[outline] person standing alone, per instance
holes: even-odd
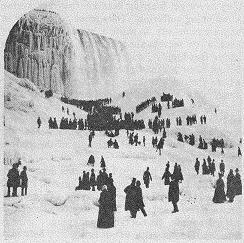
[[[178,206],[177,203],[179,200],[179,185],[177,180],[176,179],[174,173],[171,177],[171,181],[169,185],[168,200],[170,202],[172,202],[174,209],[172,212],[173,213],[179,212]]]
[[[152,178],[151,175],[149,171],[149,167],[146,168],[148,169],[144,172],[143,177],[144,183],[147,189],[148,187],[149,189],[149,184],[151,180],[152,182]]]

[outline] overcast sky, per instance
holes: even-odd
[[[126,45],[135,69],[133,74],[138,78],[153,77],[161,75],[176,78],[180,81],[202,91],[209,96],[218,95],[218,102],[224,102],[240,106],[241,85],[240,58],[241,53],[240,44],[240,13],[241,1],[228,0],[224,1],[206,0],[167,0],[163,1],[145,0],[123,0],[119,1],[113,0],[58,0],[44,1],[38,0],[34,1],[28,0],[23,1],[17,0],[13,1],[1,0],[1,7],[4,23],[2,35],[5,37],[13,24],[22,14],[35,7],[50,9],[60,14],[63,19],[75,27],[101,34],[123,41]]]

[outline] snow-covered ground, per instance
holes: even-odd
[[[4,198],[4,232],[5,238],[14,242],[37,242],[37,240],[53,242],[89,241],[96,242],[139,242],[183,240],[213,240],[241,240],[241,196],[236,196],[234,203],[214,204],[212,200],[214,190],[213,185],[217,177],[197,175],[194,170],[194,164],[197,156],[201,161],[209,155],[215,159],[217,169],[222,158],[225,163],[227,172],[238,167],[242,172],[241,159],[237,157],[237,148],[240,136],[240,121],[235,125],[226,127],[227,115],[221,112],[213,113],[215,109],[198,102],[193,108],[190,103],[187,107],[167,110],[162,111],[162,117],[173,118],[180,115],[184,118],[182,127],[178,128],[174,125],[166,130],[167,134],[166,144],[161,156],[151,146],[152,131],[148,129],[138,132],[140,141],[146,135],[146,147],[129,145],[125,130],[121,131],[117,139],[120,146],[120,150],[108,149],[106,143],[108,139],[103,132],[97,132],[92,143],[92,148],[88,148],[88,131],[68,130],[48,130],[48,122],[49,116],[57,118],[58,124],[63,115],[61,107],[69,108],[71,116],[74,111],[77,118],[86,118],[86,113],[70,105],[65,105],[54,97],[47,99],[33,87],[31,88],[28,80],[21,80],[6,72],[5,77],[5,107],[4,114],[5,118],[4,139],[5,143],[4,190],[5,196],[7,192],[6,184],[7,180],[6,175],[11,166],[19,157],[23,160],[20,169],[26,164],[29,181],[28,195],[24,197],[10,198]],[[115,227],[111,229],[97,229],[96,224],[98,212],[97,201],[99,197],[99,191],[74,191],[78,183],[78,177],[82,175],[83,170],[90,171],[91,167],[87,166],[88,158],[92,153],[95,157],[95,172],[97,176],[100,166],[100,161],[102,154],[106,163],[108,172],[112,172],[117,192],[117,211],[115,215]],[[131,181],[134,176],[142,182],[142,174],[149,165],[153,180],[148,190],[142,185],[145,205],[148,217],[144,217],[140,211],[136,219],[131,219],[128,212],[124,211],[125,194],[123,190]],[[161,180],[167,161],[170,161],[170,172],[175,162],[181,165],[184,179],[180,186],[179,213],[172,214],[172,204],[168,202],[168,188]],[[185,143],[181,143],[176,140],[177,131],[181,131],[185,134],[200,134],[208,140],[213,137],[219,138],[223,137],[231,147],[225,149],[225,154],[221,156],[220,151],[213,153],[209,149],[206,151],[200,150]],[[207,124],[188,127],[185,123],[185,116],[194,114],[199,115],[207,114]],[[130,93],[123,100],[115,97],[113,103],[131,111],[136,108],[132,106]],[[156,116],[148,109],[136,115],[137,118],[147,118]],[[147,97],[137,96],[135,105],[141,102],[146,98],[150,98],[154,91],[150,90]],[[38,130],[36,120],[39,115],[42,120],[42,126]],[[223,177],[226,183],[227,174]]]

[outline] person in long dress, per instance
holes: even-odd
[[[223,174],[221,173],[219,173],[219,178],[216,183],[215,187],[215,191],[213,199],[214,204],[215,203],[222,203],[226,201],[226,198],[224,188],[225,187],[223,179],[222,180]]]
[[[99,210],[97,223],[97,227],[100,228],[110,228],[114,227],[114,212],[112,204],[111,195],[108,191],[106,185],[103,185],[99,200]]]

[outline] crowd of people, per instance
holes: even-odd
[[[216,150],[218,147],[221,148],[221,151],[223,154],[224,142],[223,138],[219,139],[217,139],[213,138],[210,142],[211,148],[212,148],[212,152],[216,152]]]
[[[71,99],[61,98],[65,103],[72,104],[88,112],[87,119],[77,119],[75,113],[73,113],[73,119],[62,117],[59,127],[55,118],[50,117],[49,122],[49,129],[67,129],[80,130],[89,129],[90,131],[88,139],[90,148],[95,135],[95,131],[99,131],[104,130],[106,135],[111,138],[107,142],[108,148],[119,148],[117,140],[113,141],[111,137],[119,136],[119,129],[126,129],[129,144],[137,146],[141,145],[145,146],[146,142],[145,136],[142,137],[142,141],[139,140],[139,134],[133,130],[145,129],[145,125],[143,120],[134,120],[134,112],[125,113],[123,118],[120,108],[106,105],[111,104],[111,98],[97,100],[89,102]],[[100,168],[97,176],[93,167],[90,172],[83,170],[83,175],[79,177],[78,185],[74,190],[96,190],[101,191],[99,199],[99,210],[97,223],[97,227],[102,228],[109,228],[114,227],[114,212],[117,211],[116,200],[116,189],[113,178],[112,173],[107,174],[105,160],[101,155]],[[233,202],[235,195],[242,195],[242,183],[238,168],[235,169],[235,176],[231,168],[227,177],[227,189],[225,194],[225,185],[223,179],[225,172],[225,165],[222,159],[219,168],[218,179],[214,185],[215,189],[213,200],[214,203],[222,203],[226,201],[226,197],[229,198],[229,202]],[[155,104],[156,98],[154,97],[143,102],[136,107],[136,113],[140,112],[152,104],[152,113],[159,113],[153,120],[149,119],[148,126],[156,134],[163,132],[160,138],[152,136],[152,146],[161,154],[167,136],[166,132],[166,128],[170,128],[171,122],[169,118],[164,119],[160,119],[162,112],[162,104]],[[147,214],[145,208],[140,181],[133,177],[131,184],[124,189],[126,195],[125,200],[125,211],[130,211],[131,218],[136,218],[139,209],[146,218]],[[168,201],[173,203],[173,213],[179,212],[178,204],[179,198],[179,185],[184,179],[180,165],[175,162],[173,173],[170,172],[170,165],[168,161],[162,179],[165,185],[169,185],[168,196]],[[13,187],[12,196],[17,197],[17,188],[21,186],[21,196],[27,195],[28,179],[26,171],[27,167],[23,166],[23,171],[19,174],[18,168],[21,163],[13,163],[13,168],[9,170],[7,175],[8,179],[7,183],[8,191],[7,197],[11,196],[11,189]],[[201,165],[197,157],[194,168],[198,176],[200,168],[202,168],[202,175],[210,175],[215,176],[216,168],[215,160],[208,156]],[[171,100],[173,108],[184,106],[184,100],[173,99],[173,95],[165,94],[161,98],[161,102],[167,102],[168,109]],[[186,142],[193,146],[196,143],[194,134],[184,135],[179,131],[177,135],[177,140],[181,142]],[[146,170],[143,174],[143,180],[145,188],[149,188],[152,177],[148,166]],[[224,148],[224,140],[213,138],[210,144],[212,147],[212,152],[215,152],[217,147]],[[198,149],[208,149],[208,144],[200,134]],[[197,119],[195,115],[185,117],[187,125],[197,124]],[[94,166],[95,162],[95,158],[92,154],[88,160],[87,165]],[[180,116],[176,118],[176,126],[182,126],[182,120]],[[206,124],[206,115],[201,115],[200,120],[200,124]],[[39,129],[41,125],[41,120],[38,116],[37,123]],[[238,147],[238,156],[242,156],[240,147]],[[71,115],[69,109],[67,108],[67,115]],[[62,105],[62,112],[65,113],[65,109]],[[112,130],[116,131],[113,134]]]
[[[136,113],[138,113],[144,110],[148,107],[149,107],[149,105],[155,102],[156,102],[156,98],[154,97],[150,98],[152,99],[148,99],[144,101],[138,105],[136,107]]]
[[[198,148],[201,149],[205,150],[208,149],[208,145],[210,143],[212,152],[216,152],[216,148],[218,147],[221,149],[221,153],[224,154],[224,142],[223,138],[219,139],[217,139],[213,138],[209,143],[207,143],[205,139],[204,140],[200,134],[199,137],[199,141]],[[177,140],[181,142],[186,142],[190,144],[192,146],[196,145],[194,144],[196,143],[194,134],[186,135],[184,135],[180,132],[178,132],[177,135]],[[241,156],[241,151],[239,146],[238,149],[238,156]]]
[[[196,115],[191,115],[193,116],[187,116],[186,119],[187,125],[190,125],[197,124],[197,120]]]
[[[169,118],[163,119],[159,119],[158,116],[155,116],[154,120],[149,119],[148,123],[148,127],[153,130],[154,133],[157,134],[162,131],[163,128],[170,128],[171,123]]]

